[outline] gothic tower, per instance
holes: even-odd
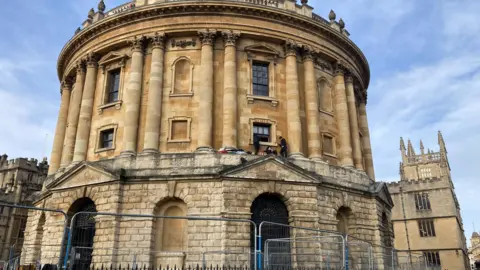
[[[401,154],[400,171],[400,181],[389,184],[389,188],[394,202],[392,217],[395,237],[395,246],[399,251],[399,260],[407,260],[414,264],[424,257],[428,264],[434,266],[439,266],[443,269],[466,269],[468,265],[468,259],[460,208],[455,192],[453,182],[451,177],[446,145],[440,130],[438,136],[439,151],[434,151],[429,149],[425,151],[424,144],[420,140],[420,154],[416,154],[412,144],[409,139],[406,148],[402,137],[400,140],[400,150]]]

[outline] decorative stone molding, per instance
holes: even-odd
[[[172,97],[178,97],[193,96],[193,82],[194,68],[194,64],[191,60],[191,59],[185,56],[181,56],[174,61],[171,66],[171,74],[172,72],[171,81],[171,87],[169,96]],[[181,93],[175,92],[175,88],[176,70],[176,64],[180,61],[185,61],[189,62],[190,67],[189,88],[187,92],[185,93]]]
[[[96,68],[98,65],[98,57],[95,53],[91,52],[87,54],[85,58],[86,64],[87,67],[92,68]]]
[[[173,117],[168,119],[168,124],[169,122],[168,129],[168,133],[167,142],[169,143],[173,143],[190,142],[191,140],[191,122],[192,118],[188,117],[178,116],[177,117]],[[173,122],[175,122],[176,121],[186,121],[187,123],[187,135],[185,139],[174,139],[172,138],[173,128]]]
[[[351,75],[347,75],[345,79],[345,82],[348,83],[353,83],[353,77]]]
[[[169,42],[171,42],[171,46],[172,48],[176,47],[185,48],[188,46],[190,46],[195,47],[197,43],[196,44],[196,39],[192,38],[191,40],[177,40],[173,39]]]
[[[98,153],[108,151],[114,150],[116,146],[116,138],[118,126],[118,124],[106,124],[108,125],[104,125],[97,129],[97,135],[96,142],[95,146],[94,153]],[[112,147],[108,148],[102,148],[100,147],[101,139],[101,132],[109,129],[113,129],[113,138]]]
[[[62,80],[60,90],[60,94],[63,94],[64,89],[65,90],[70,91],[72,90],[72,86],[73,82],[72,78],[68,77],[67,77]]]
[[[215,30],[211,30],[205,29],[207,30],[199,31],[198,30],[198,34],[200,38],[200,41],[202,45],[213,45],[214,42],[216,37],[216,32]]]
[[[315,51],[311,46],[305,45],[303,46],[302,47],[302,60],[305,61],[313,61],[314,59],[313,54],[314,56]]]
[[[270,125],[270,134],[271,142],[260,142],[260,145],[276,147],[278,145],[276,141],[277,137],[277,121],[272,120],[263,118],[253,118],[249,119],[249,135],[250,133],[249,140],[249,144],[253,145],[253,128],[254,124],[265,124]]]
[[[116,52],[110,52],[101,58],[98,63],[103,75],[103,84],[101,104],[97,108],[97,113],[102,114],[104,109],[111,107],[115,107],[118,111],[121,107],[122,103],[122,98],[124,81],[125,73],[125,66],[126,62],[129,57],[127,54]],[[118,96],[118,101],[106,103],[106,96],[108,93],[108,72],[116,69],[120,69],[120,78]]]
[[[142,52],[144,47],[145,39],[145,37],[143,36],[138,36],[140,37],[135,37],[131,40],[129,42],[131,46],[132,52]]]
[[[344,75],[346,72],[346,68],[341,64],[340,63],[336,63],[334,67],[334,74],[335,76],[339,75],[344,76]]]
[[[152,42],[152,46],[153,48],[157,48],[164,49],[165,47],[165,35],[166,34],[162,33],[155,32],[155,33],[151,38]]]
[[[333,134],[327,133],[322,133],[322,148],[322,155],[328,156],[330,157],[337,158],[337,156],[336,141],[335,136],[331,135]],[[324,146],[324,138],[327,137],[331,139],[332,141],[332,147],[333,153],[326,152]]]
[[[240,33],[236,33],[232,31],[224,31],[226,32],[222,32],[222,36],[224,41],[224,46],[235,46],[236,42],[236,40],[240,37]]]
[[[85,64],[82,60],[78,60],[75,64],[75,68],[77,73],[85,73]]]
[[[288,56],[296,56],[297,51],[299,47],[296,43],[295,41],[291,40],[287,40],[284,45],[285,55]]]

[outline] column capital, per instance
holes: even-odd
[[[87,68],[96,68],[98,65],[98,57],[95,53],[91,52],[90,53],[89,52],[85,58]]]
[[[205,29],[207,30],[198,31],[198,35],[199,35],[202,46],[205,45],[213,45],[214,40],[215,42],[216,35],[216,31],[214,30]]]
[[[303,45],[305,46],[302,46],[302,51],[301,49],[302,55],[302,59],[304,62],[307,61],[312,61],[313,63],[314,58],[313,56],[315,52],[315,49],[314,51],[313,47],[307,45]]]
[[[347,83],[353,84],[353,76],[349,74],[347,76],[346,74],[345,81]]]
[[[284,45],[284,48],[286,56],[296,56],[297,49],[299,48],[295,41],[291,40],[287,40]]]
[[[236,42],[240,35],[240,33],[236,33],[232,31],[225,31],[221,33],[224,41],[224,46],[235,46]]]
[[[133,39],[129,41],[129,43],[131,47],[132,52],[142,52],[144,47],[145,39],[145,37],[143,36],[137,36],[139,37],[134,37]]]
[[[345,66],[344,65],[340,63],[336,63],[334,66],[334,75],[337,76],[344,76],[347,70]]]
[[[84,74],[85,72],[85,64],[82,60],[78,60],[75,64],[75,67],[77,74]]]
[[[152,42],[153,48],[165,49],[165,35],[163,32],[157,33],[159,32],[155,32],[153,36],[150,37]]]
[[[64,78],[61,82],[61,87],[60,92],[62,95],[64,90],[69,91],[72,89],[72,85],[73,83],[71,78],[69,77]]]

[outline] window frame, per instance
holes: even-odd
[[[193,88],[194,70],[194,66],[195,66],[193,62],[189,57],[185,56],[180,56],[173,61],[170,67],[171,71],[171,80],[170,85],[171,83],[169,96],[172,97],[184,97],[193,96]],[[176,93],[175,90],[175,78],[176,64],[180,61],[186,61],[189,63],[190,67],[190,79],[189,88],[187,93]]]
[[[252,62],[252,67],[251,72],[252,72],[251,76],[252,80],[252,95],[257,96],[265,97],[269,97],[270,95],[270,80],[269,82],[270,74],[270,67],[269,69],[270,64],[266,62],[260,61],[255,61],[257,60],[253,61]],[[259,84],[258,79],[266,79],[264,78],[259,76],[259,73],[264,72],[266,71],[266,78],[267,82],[266,84],[260,83]],[[264,88],[266,88],[261,90],[266,93],[262,93],[256,92],[255,87],[255,86]],[[260,68],[263,70],[258,70],[258,68]],[[257,82],[255,82],[255,77],[257,80]]]
[[[420,168],[420,179],[427,179],[432,178],[432,172],[431,168],[425,167],[424,168]]]
[[[437,251],[423,251],[423,254],[425,258],[428,267],[433,266],[439,267],[440,265],[441,267],[440,253]]]
[[[169,122],[168,128],[168,132],[167,143],[180,143],[191,142],[191,117],[178,116],[176,117],[172,117],[168,119],[168,124]],[[172,139],[173,127],[173,122],[175,122],[176,121],[186,121],[187,123],[187,138],[183,139]]]
[[[252,118],[250,119],[249,120],[249,126],[250,130],[249,131],[250,137],[249,144],[253,146],[254,138],[254,125],[269,125],[270,127],[270,142],[268,142],[260,141],[260,145],[266,146],[270,146],[274,147],[278,146],[277,141],[276,142],[277,138],[281,134],[277,134],[277,122],[269,119],[257,118]]]
[[[268,140],[266,141],[260,140],[260,142],[269,143],[271,143],[272,139],[271,132],[271,124],[260,123],[255,122],[254,121],[252,129],[254,139],[256,134],[258,136],[261,138],[259,139],[268,137]],[[267,134],[262,133],[258,132],[259,127],[260,128],[266,128],[267,132]],[[255,130],[257,127],[257,131],[255,134]]]
[[[425,238],[432,237],[436,237],[436,235],[434,223],[434,219],[421,219],[417,221],[419,230],[419,233],[420,237]]]
[[[108,71],[107,72],[107,87],[105,97],[104,104],[108,104],[117,102],[119,99],[120,86],[121,76],[121,68],[115,68],[117,69],[112,69]],[[115,79],[113,75],[113,73],[118,73],[118,84],[117,89],[115,89]],[[111,95],[112,93],[116,93],[116,99],[114,100],[110,100]],[[116,91],[112,91],[112,90],[116,90]]]
[[[420,193],[414,193],[414,200],[416,211],[431,211],[431,204],[429,198],[428,193],[422,192]]]
[[[337,154],[336,143],[335,135],[334,137],[333,134],[327,133],[322,133],[322,139],[321,143],[322,147],[321,146],[322,151],[322,155],[325,155],[330,157],[337,158]],[[327,137],[328,137],[332,139],[332,147],[333,153],[331,153],[325,152],[324,143],[324,138]]]
[[[97,130],[97,135],[96,144],[94,152],[97,153],[114,150],[116,149],[116,138],[118,126],[117,124],[109,124],[101,127]],[[112,146],[107,148],[103,147],[103,132],[107,131],[108,130],[112,130],[113,132],[112,137],[113,135]]]
[[[332,83],[325,77],[323,76],[317,79],[318,104],[318,111],[331,116],[334,117],[334,93],[333,95]],[[329,89],[330,99],[330,104],[329,108],[323,108],[322,105],[322,99],[323,97],[320,85],[321,82],[325,82]]]
[[[252,104],[256,101],[263,101],[270,102],[272,107],[277,107],[279,102],[276,91],[277,91],[276,86],[277,81],[276,76],[277,68],[277,64],[280,53],[273,48],[263,44],[258,44],[245,47],[244,50],[246,53],[248,64],[248,69],[247,74],[249,82],[248,81],[249,87],[248,85],[247,100],[248,104]],[[255,95],[253,92],[253,62],[259,63],[263,63],[268,65],[268,96]]]
[[[124,83],[125,79],[125,68],[126,62],[129,57],[128,55],[117,52],[110,52],[103,57],[99,62],[99,67],[102,72],[103,78],[103,88],[100,105],[97,108],[98,114],[102,114],[104,110],[114,106],[118,110],[121,108]],[[109,72],[120,69],[119,80],[119,85],[118,89],[117,100],[112,102],[109,101],[108,96],[110,92],[109,89]]]

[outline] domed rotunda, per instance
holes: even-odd
[[[258,249],[263,252],[268,239],[293,237],[300,228],[337,232],[370,243],[373,247],[392,243],[393,231],[389,221],[393,204],[385,184],[374,180],[374,170],[366,110],[367,92],[370,76],[367,60],[361,51],[350,39],[345,23],[331,10],[327,20],[314,13],[307,0],[297,3],[293,0],[214,0],[194,1],[136,0],[107,11],[104,1],[90,11],[86,19],[60,52],[57,68],[61,89],[61,102],[50,161],[49,177],[34,206],[61,210],[67,214],[66,225],[74,231],[63,234],[64,217],[61,213],[30,211],[23,247],[30,249],[22,258],[25,264],[36,262],[57,264],[60,258],[81,268],[92,263],[125,264],[135,262],[157,267],[164,265],[186,266],[203,262],[219,264],[256,263],[264,257],[251,255]],[[287,231],[263,230],[263,240],[256,241],[261,221],[283,224]],[[153,218],[153,216],[195,217],[200,219]],[[286,155],[280,155],[280,144],[286,144]],[[300,259],[291,257],[287,263],[299,263]],[[100,213],[116,213],[129,216],[104,215]],[[289,244],[288,251],[293,254],[294,244]],[[79,212],[99,213],[75,216]]]

